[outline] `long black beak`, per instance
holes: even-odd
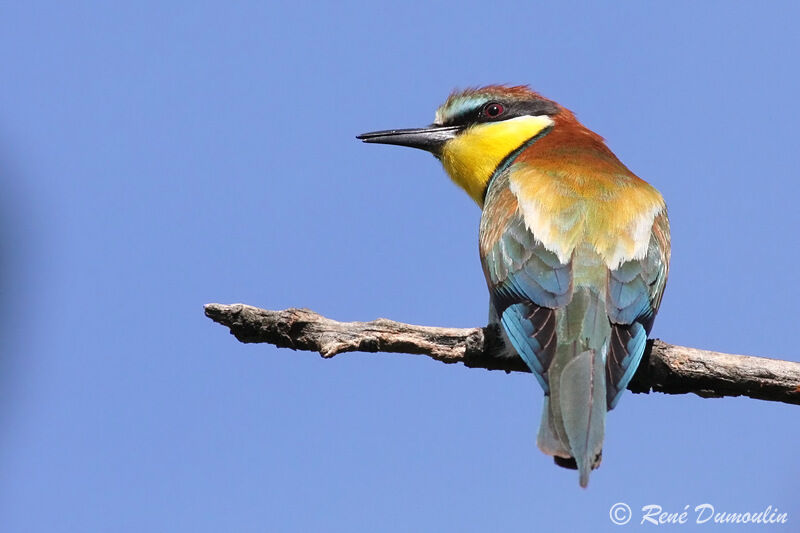
[[[455,137],[461,129],[461,126],[431,126],[426,128],[408,129],[388,130],[365,133],[356,137],[366,143],[377,143],[412,147],[428,151],[438,156],[444,144]]]

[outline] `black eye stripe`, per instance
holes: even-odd
[[[486,102],[475,108],[468,110],[449,119],[441,125],[466,126],[488,122],[498,119],[504,120],[520,116],[529,115],[533,116],[546,115],[555,115],[558,111],[556,104],[546,100],[535,100],[509,101],[501,99],[497,99]],[[503,108],[501,113],[493,116],[485,114],[487,107],[495,103]]]

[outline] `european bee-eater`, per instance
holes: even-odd
[[[525,87],[490,86],[453,93],[437,111],[432,125],[424,128],[371,132],[357,137],[365,142],[408,146],[429,151],[441,161],[447,173],[482,209],[479,232],[480,255],[490,294],[490,321],[500,321],[507,340],[544,388],[545,397],[537,444],[561,466],[579,469],[579,485],[586,487],[591,470],[600,464],[606,411],[616,406],[641,360],[667,279],[670,253],[670,231],[664,200],[657,190],[627,169],[605,144],[602,138],[582,125],[571,111]]]

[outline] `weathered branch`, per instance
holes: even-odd
[[[228,305],[207,304],[204,313],[215,321],[226,326],[239,341],[246,343],[268,343],[281,347],[318,352],[325,358],[350,351],[423,354],[446,363],[460,362],[471,368],[528,372],[527,367],[520,358],[499,357],[504,350],[503,340],[494,326],[466,329],[417,326],[384,319],[367,322],[340,322],[329,319],[307,309],[267,310],[241,304]],[[672,394],[694,393],[703,397],[746,396],[757,399],[800,404],[800,363],[753,356],[727,354],[668,344],[659,340],[651,340],[636,374],[628,388],[637,394],[654,391]]]

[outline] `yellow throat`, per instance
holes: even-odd
[[[463,188],[478,205],[482,206],[486,186],[493,173],[506,156],[553,124],[552,118],[541,116],[522,116],[507,120],[480,124],[469,128],[451,140],[443,147],[440,159],[447,173],[456,184]]]

